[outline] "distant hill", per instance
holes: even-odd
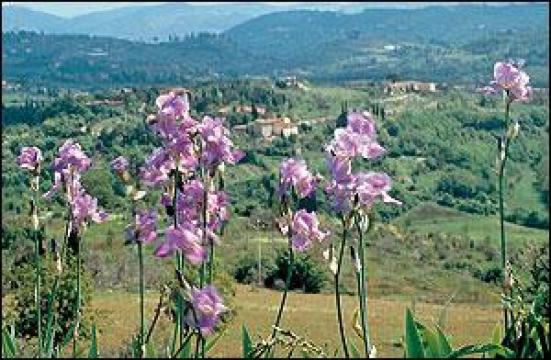
[[[467,6],[429,7],[418,9],[367,9],[357,14],[344,14],[326,11],[298,11],[282,12],[260,16],[236,26],[226,32],[239,43],[247,44],[248,49],[256,53],[282,58],[301,56],[313,62],[320,57],[316,50],[322,43],[335,42],[347,43],[351,40],[360,39],[371,42],[408,42],[452,45],[466,43],[485,35],[500,31],[515,30],[520,31],[548,26],[549,6],[545,4],[532,4],[531,5],[493,6],[471,5]]]
[[[183,3],[168,3],[155,6],[131,6],[110,10],[94,12],[70,18],[63,18],[19,6],[2,6],[2,31],[27,30],[57,34],[80,34],[106,36],[134,40],[142,40],[151,41],[156,37],[162,40],[167,40],[169,35],[183,36],[195,32],[223,32],[233,26],[257,16],[272,12],[282,8],[259,4],[240,4],[209,6],[195,6]]]
[[[2,60],[3,79],[49,85],[91,86],[98,87],[155,83],[177,83],[205,78],[228,77],[251,75],[278,76],[291,73],[319,82],[337,83],[355,80],[377,81],[392,77],[470,85],[486,84],[495,60],[524,57],[532,75],[531,84],[537,87],[547,87],[549,70],[549,32],[547,3],[530,5],[431,7],[420,9],[369,9],[357,14],[325,11],[289,11],[267,14],[248,21],[218,35],[203,34],[183,36],[159,43],[133,42],[109,37],[65,35],[44,35],[21,32],[3,33]],[[106,29],[113,23],[122,23],[124,17],[139,19],[138,13],[152,10],[138,7],[119,9],[127,14],[118,20],[105,18],[96,14],[83,15],[82,19],[99,16],[93,23]],[[175,19],[189,5],[169,4],[153,7],[173,14]],[[166,17],[158,16],[153,18],[160,21]]]
[[[2,31],[16,30],[43,31],[47,33],[56,32],[66,20],[64,18],[38,11],[31,10],[27,8],[18,6],[2,6]]]

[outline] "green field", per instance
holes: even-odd
[[[425,234],[441,232],[448,234],[458,234],[470,237],[477,240],[490,239],[499,245],[499,218],[496,216],[475,216],[439,206],[434,204],[422,204],[393,221],[395,224],[403,226],[409,230]],[[505,224],[507,238],[510,244],[519,245],[524,244],[524,242],[532,241],[543,242],[548,241],[549,232],[544,230],[530,228],[509,223]]]

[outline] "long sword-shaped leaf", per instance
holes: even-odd
[[[450,354],[453,350],[446,335],[444,334],[438,325],[436,327],[436,334],[437,334],[441,350],[444,356],[445,355]]]
[[[251,353],[252,349],[252,343],[248,332],[245,325],[242,325],[242,340],[243,354],[243,358],[250,358],[249,354]]]
[[[16,348],[14,338],[5,328],[2,328],[2,357],[10,358],[14,358],[17,354],[16,353]]]
[[[409,308],[406,309],[405,324],[405,332],[406,358],[425,358],[425,354],[420,336],[411,312]]]
[[[350,350],[353,358],[362,358],[362,357],[353,342],[350,341],[349,343],[350,345]]]
[[[45,357],[50,358],[53,352],[53,342],[55,331],[53,324],[54,316],[54,312],[55,312],[53,308],[58,288],[58,279],[56,278],[54,282],[53,288],[51,292],[48,297],[47,321],[46,330],[46,335],[44,339],[43,348],[47,349]]]
[[[205,348],[205,354],[213,348],[221,337],[225,334],[225,331],[222,331],[213,338],[213,339],[206,343]]]
[[[468,355],[485,353],[490,352],[495,352],[495,353],[508,358],[509,358],[515,355],[511,350],[506,348],[501,345],[495,344],[485,344],[483,345],[470,345],[456,350],[447,356],[447,358],[456,358],[463,357]]]
[[[97,340],[96,331],[96,327],[95,322],[92,327],[92,333],[91,346],[89,351],[88,358],[98,358],[99,354],[98,353]]]

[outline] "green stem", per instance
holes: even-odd
[[[140,287],[140,352],[142,359],[144,356],[143,349],[145,344],[144,339],[145,326],[144,303],[144,282],[143,261],[142,242],[139,241],[138,244],[139,269]]]
[[[339,281],[339,277],[341,269],[345,246],[347,233],[346,224],[343,227],[343,237],[339,254],[337,270],[335,274],[335,290],[337,313],[338,321],[341,340],[344,353],[346,358],[349,358],[348,348],[347,347],[344,329],[342,317],[342,313],[340,297]]]
[[[359,235],[359,256],[361,269],[360,270],[360,287],[359,291],[360,303],[361,319],[363,336],[364,348],[366,356],[367,358],[369,356],[370,348],[370,344],[369,331],[367,319],[368,310],[367,303],[367,287],[365,279],[366,275],[365,256],[364,258],[365,249],[363,239],[363,233],[360,227],[357,223],[357,227]]]
[[[209,262],[208,283],[211,284],[212,284],[214,276],[214,255],[215,257],[214,245],[212,241],[211,241],[209,246],[210,246]]]
[[[181,180],[179,172],[177,168],[173,176],[173,182],[174,190],[172,199],[173,217],[173,224],[174,228],[178,228],[177,201],[177,197]],[[184,340],[183,325],[182,327],[183,317],[179,310],[176,315],[176,322],[172,348],[174,349],[176,339],[179,339],[180,346],[182,346]],[[179,251],[176,256],[176,266],[179,272],[183,275],[184,261],[184,256],[183,251]],[[183,302],[181,298],[178,299],[180,309],[183,309]]]
[[[499,170],[498,174],[499,178],[499,208],[500,224],[501,246],[501,258],[502,272],[505,277],[506,270],[507,254],[504,220],[504,206],[503,202],[504,180],[504,169],[507,156],[507,152],[509,144],[509,140],[505,136],[502,141],[505,141],[501,145],[504,149],[504,155],[500,162]],[[505,116],[505,130],[506,132],[509,124],[510,102],[506,99]],[[509,327],[508,320],[508,315],[507,310],[505,307],[503,311],[504,319],[505,333]],[[499,149],[500,153],[501,158],[501,149]]]
[[[41,311],[41,303],[40,299],[41,289],[41,270],[39,248],[39,240],[37,235],[35,232],[35,259],[36,275],[35,298],[36,307],[37,315],[37,325],[38,335],[39,345],[38,343],[39,348],[39,352],[40,358],[42,355],[42,329],[41,318],[42,320]]]
[[[201,170],[202,174],[203,184],[203,190],[202,213],[202,236],[203,244],[206,244],[206,240],[207,219],[208,185],[208,174],[203,166]],[[209,259],[209,267],[210,271],[209,278],[205,280],[206,276],[207,266],[206,261],[202,262],[200,270],[200,288],[203,288],[206,280],[210,283],[212,282],[212,263],[214,259],[211,256]],[[201,346],[201,358],[205,358],[205,340],[203,336],[199,335],[198,342]],[[213,245],[211,240],[210,245],[211,253],[213,256]]]
[[[42,357],[42,326],[41,303],[41,272],[40,249],[40,241],[38,231],[38,223],[37,218],[38,214],[36,193],[38,190],[38,176],[34,180],[34,189],[32,184],[31,185],[32,192],[31,207],[31,222],[33,223],[34,231],[35,255],[36,285],[35,283],[35,300],[37,320],[38,344],[39,356]],[[31,183],[33,183],[32,179]]]
[[[76,265],[77,283],[77,287],[76,310],[76,315],[75,327],[73,337],[73,358],[76,358],[76,348],[78,335],[78,331],[80,319],[80,306],[81,298],[80,269],[81,265],[80,246],[80,240],[81,239],[77,238],[77,261]]]
[[[287,270],[285,285],[284,291],[276,319],[274,324],[274,328],[271,336],[272,340],[275,336],[277,331],[276,328],[279,327],[287,297],[289,288],[292,275],[294,257],[293,253],[292,248],[289,243],[289,254]],[[291,229],[289,229],[289,234],[291,233]],[[289,241],[290,243],[290,238]]]

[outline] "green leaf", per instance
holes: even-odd
[[[74,330],[75,324],[73,323],[69,328],[65,336],[61,345],[61,347],[62,349],[66,347],[68,345],[72,338]]]
[[[145,350],[147,359],[148,358],[156,358],[156,348],[151,338],[145,345]]]
[[[8,358],[14,358],[16,355],[16,348],[14,338],[4,327],[2,330],[2,356]]]
[[[221,332],[215,336],[215,337],[205,344],[205,354],[206,354],[215,346],[218,341],[225,333],[225,331],[223,331]]]
[[[441,356],[446,356],[452,352],[453,350],[446,335],[444,334],[438,325],[436,327],[436,333],[438,337],[439,342],[441,351]]]
[[[358,350],[352,341],[349,342],[350,346],[350,350],[353,358],[362,358]]]
[[[185,343],[183,348],[181,352],[180,353],[180,358],[190,358],[191,348],[192,343],[191,340],[191,335],[190,333],[186,339],[185,338]]]
[[[55,331],[53,325],[54,311],[53,306],[58,288],[58,280],[56,277],[53,287],[52,292],[48,296],[47,322],[46,329],[46,336],[44,339],[43,348],[47,349],[45,357],[51,358],[53,350],[53,342]]]
[[[508,358],[514,356],[514,354],[511,350],[506,348],[501,345],[493,344],[485,344],[483,345],[469,345],[454,351],[447,356],[447,358],[457,358],[469,355],[490,352],[495,352],[495,353]]]
[[[242,325],[242,340],[243,354],[243,358],[250,358],[249,354],[251,353],[252,349],[252,343],[248,332],[245,325]]]
[[[98,358],[97,340],[96,333],[96,324],[94,323],[92,327],[92,333],[91,346],[89,351],[88,358]]]
[[[497,323],[493,330],[492,335],[492,343],[495,344],[501,344],[503,336],[502,335],[502,328],[500,323]]]
[[[442,351],[439,340],[435,333],[429,329],[425,327],[421,332],[423,340],[425,341],[425,350],[427,358],[437,358],[442,357]]]
[[[416,325],[411,312],[409,308],[406,309],[405,324],[405,331],[406,358],[425,358],[425,354],[420,336],[417,329]]]

